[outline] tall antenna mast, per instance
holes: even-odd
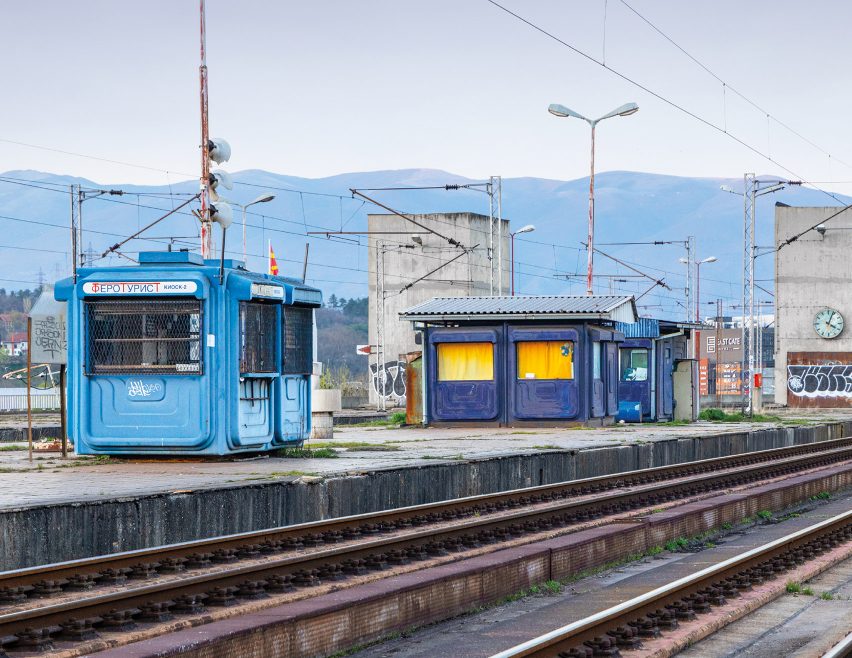
[[[200,200],[201,208],[200,212],[201,226],[201,254],[204,259],[210,258],[212,253],[212,236],[209,207],[209,141],[208,118],[208,89],[206,57],[205,0],[200,0],[200,100],[201,122],[201,157]]]

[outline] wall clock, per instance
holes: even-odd
[[[814,329],[819,336],[826,339],[833,339],[840,335],[844,327],[844,320],[839,311],[831,308],[824,308],[816,313],[814,320]]]

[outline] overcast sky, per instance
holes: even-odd
[[[633,7],[729,84],[835,157],[831,159],[735,96],[629,10],[621,0],[501,0],[503,4],[595,58],[607,65],[737,136],[795,172],[790,173],[531,28],[484,0],[324,0],[279,2],[207,0],[211,134],[229,139],[234,151],[228,170],[261,168],[284,174],[319,177],[350,171],[419,167],[440,168],[478,179],[491,175],[578,178],[588,173],[588,128],[582,121],[552,117],[545,108],[556,101],[588,116],[598,116],[625,102],[639,102],[639,114],[608,120],[598,128],[597,170],[632,170],[691,176],[740,176],[746,171],[804,177],[816,181],[852,181],[852,141],[848,124],[851,3],[825,0],[771,2],[628,0]],[[190,177],[198,170],[198,4],[193,0],[148,0],[141,2],[47,0],[4,4],[3,102],[0,106],[0,138],[153,167],[136,168],[0,142],[0,171],[29,168],[84,176],[102,183],[163,183]],[[824,185],[849,194],[852,184]]]

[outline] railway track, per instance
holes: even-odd
[[[720,609],[753,587],[774,579],[784,578],[784,574],[812,559],[839,547],[852,545],[852,509],[826,520],[780,538],[715,565],[499,653],[490,658],[591,658],[595,656],[619,656],[621,650],[641,649],[643,641],[649,642],[694,621],[700,622],[701,616],[716,608]],[[825,656],[843,656],[852,650],[852,634]]]
[[[146,549],[0,573],[0,651],[47,651],[54,640],[86,641],[100,631],[130,630],[138,622],[162,622],[176,615],[196,615],[208,607],[224,606],[375,571],[556,529],[562,529],[591,520],[707,494],[852,460],[852,437],[819,443],[750,453],[405,508]]]

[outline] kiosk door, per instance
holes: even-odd
[[[652,415],[651,395],[652,355],[651,351],[652,339],[628,339],[621,344],[619,352],[619,371],[618,396],[620,401],[641,403],[641,414],[643,419],[649,419]]]
[[[578,387],[575,369],[575,354],[580,346],[579,333],[574,329],[564,328],[532,329],[509,327],[508,370],[507,375],[510,394],[512,418],[522,420],[572,419],[578,416],[580,411]]]
[[[240,373],[238,417],[238,436],[234,443],[241,446],[262,445],[272,441],[274,433],[274,400],[277,396],[274,384],[279,375],[279,361],[277,357],[279,303],[253,302],[240,302],[239,315],[240,341]]]
[[[433,384],[434,395],[430,401],[430,416],[436,421],[500,421],[502,409],[498,392],[502,378],[499,366],[502,362],[502,328],[467,330],[436,330],[429,333],[429,376]]]

